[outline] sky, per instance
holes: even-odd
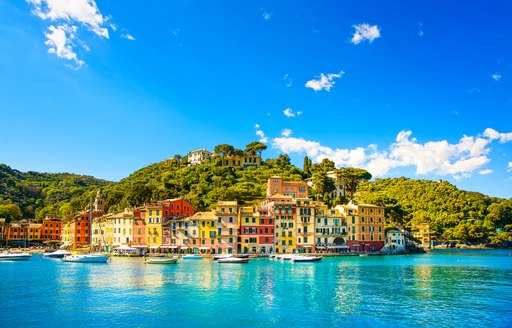
[[[68,172],[117,181],[148,165],[201,148],[211,149],[224,142],[242,150],[249,142],[260,141],[266,144],[265,159],[288,153],[293,163],[302,169],[304,155],[316,162],[328,157],[339,167],[360,167],[368,170],[374,178],[401,177],[450,181],[460,189],[508,199],[512,197],[512,37],[511,1],[334,1],[232,1],[159,0],[147,1],[65,0],[0,0],[0,162],[21,171]]]

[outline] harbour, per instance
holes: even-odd
[[[436,326],[453,327],[464,325],[506,327],[512,322],[512,263],[508,250],[442,250],[420,255],[350,257],[326,257],[321,262],[305,263],[294,263],[290,261],[273,261],[266,258],[252,258],[247,265],[219,265],[210,258],[193,261],[180,260],[174,265],[145,265],[142,258],[113,257],[110,263],[64,263],[58,259],[46,259],[35,253],[29,261],[1,263],[0,291],[5,297],[0,312],[4,326],[42,327],[47,326],[100,326],[115,325],[121,327],[202,327],[215,324],[224,327],[244,327],[293,326],[304,327],[349,325],[353,327],[373,326],[416,327]]]

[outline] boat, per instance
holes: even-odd
[[[90,231],[89,236],[90,243],[88,248],[90,253],[75,254],[64,256],[62,260],[65,262],[86,263],[107,263],[111,257],[107,254],[99,253],[92,253],[93,246],[92,243],[92,231]],[[92,215],[93,211],[92,200],[92,196],[90,200],[89,219],[89,227],[92,228]]]
[[[231,257],[227,258],[222,258],[217,261],[219,263],[247,263],[249,262],[249,258],[248,258]]]
[[[213,256],[213,260],[216,260],[229,258],[233,257],[233,254],[218,254]]]
[[[129,257],[138,257],[142,256],[141,250],[137,248],[131,247],[127,245],[121,245],[113,249],[112,255],[114,256]]]
[[[48,253],[43,254],[43,258],[62,258],[68,255],[71,255],[72,253],[66,250],[56,250],[56,251]]]
[[[277,260],[286,261],[290,260],[296,256],[295,254],[279,254],[281,255],[276,255],[275,258]]]
[[[144,263],[147,264],[176,264],[178,260],[178,258],[176,257],[169,258],[163,257],[146,257]]]
[[[322,256],[312,256],[300,255],[296,255],[290,260],[293,262],[317,262],[322,260]]]
[[[104,254],[98,253],[92,253],[90,254],[76,254],[65,256],[62,260],[65,262],[90,263],[107,263],[109,259],[109,256]]]
[[[188,255],[184,255],[182,258],[182,259],[187,260],[200,260],[204,258],[200,255],[194,254],[190,254]]]
[[[4,253],[1,253],[0,256],[0,261],[17,261],[28,260],[30,259],[32,255],[29,253],[12,252],[8,252]]]
[[[235,255],[234,256],[234,257],[239,258],[249,258],[250,255],[248,254],[237,254]]]

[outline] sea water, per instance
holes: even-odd
[[[321,262],[307,263],[295,263],[272,261],[267,258],[251,259],[248,264],[226,264],[207,259],[196,261],[181,260],[175,265],[146,265],[141,258],[113,258],[109,264],[68,263],[35,255],[28,261],[0,263],[0,327],[275,327],[512,327],[512,257],[509,251],[464,250],[460,251],[436,251],[421,255],[349,257],[324,258]]]

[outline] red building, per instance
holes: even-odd
[[[62,223],[61,219],[55,218],[47,218],[43,220],[43,221],[41,229],[41,238],[43,241],[50,242],[60,242],[62,230]]]
[[[194,215],[194,209],[191,204],[190,204],[181,198],[177,198],[173,199],[169,199],[157,202],[162,208],[162,217],[165,221],[166,218],[181,217],[189,217]]]

